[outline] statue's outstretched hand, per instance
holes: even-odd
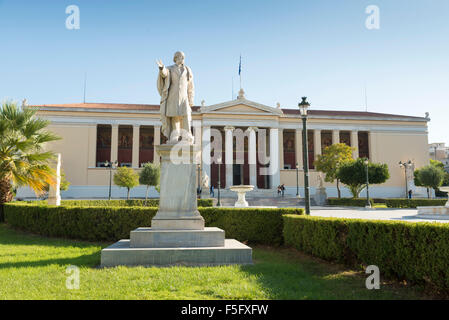
[[[161,59],[157,60],[156,61],[156,62],[160,70],[162,70],[164,67],[164,65]]]

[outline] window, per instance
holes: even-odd
[[[358,135],[359,158],[368,158],[369,160],[369,147],[368,132],[359,132]]]
[[[119,126],[118,139],[118,160],[119,166],[123,166],[132,167],[132,157],[133,135],[133,130],[132,126]]]
[[[283,135],[283,147],[284,165],[284,169],[288,169],[295,168],[296,166],[295,142],[295,130],[284,130]]]
[[[105,167],[105,162],[110,161],[111,151],[111,143],[112,125],[97,125],[97,131],[96,154],[96,167]]]

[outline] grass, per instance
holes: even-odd
[[[292,249],[282,248],[254,247],[253,254],[255,265],[249,266],[189,267],[153,268],[133,267],[99,268],[101,249],[109,244],[103,243],[92,243],[41,237],[13,230],[4,224],[0,224],[0,299],[419,299],[424,297],[419,288],[382,283],[380,290],[366,290],[364,274],[329,264],[301,254]],[[70,290],[66,288],[66,268],[71,265],[80,267],[80,290]]]

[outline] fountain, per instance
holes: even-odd
[[[443,215],[447,216],[448,219],[449,217],[449,198],[448,200],[445,205],[445,206],[422,207],[418,207],[418,215]],[[449,194],[449,186],[444,186],[446,187],[441,187],[438,189]]]
[[[249,207],[249,205],[247,201],[246,200],[246,192],[249,192],[253,190],[254,188],[254,186],[250,185],[237,185],[235,186],[231,186],[230,189],[232,191],[237,192],[238,195],[238,199],[235,204],[235,207],[243,208],[245,207]]]

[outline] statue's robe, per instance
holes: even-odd
[[[184,65],[182,72],[180,67],[176,64],[171,66],[162,68],[159,73],[157,83],[158,90],[161,97],[160,110],[162,126],[161,130],[163,135],[168,138],[170,138],[170,134],[173,129],[171,125],[170,117],[182,117],[181,128],[188,131],[190,134],[191,118],[191,107],[194,101],[194,88],[193,75],[191,69]]]

